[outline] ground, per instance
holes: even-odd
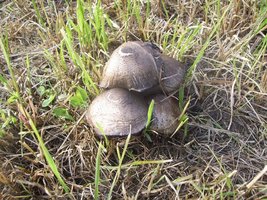
[[[171,199],[262,199],[267,198],[267,68],[267,35],[267,4],[266,0],[252,1],[248,0],[222,1],[218,0],[164,1],[97,1],[99,3],[79,1],[8,0],[0,2],[0,30],[1,34],[0,47],[0,163],[0,198],[5,199]],[[103,68],[114,49],[124,42],[132,40],[150,41],[158,45],[164,53],[183,62],[189,60],[192,65],[179,92],[179,102],[185,113],[180,120],[181,127],[173,137],[167,137],[151,132],[127,138],[114,138],[106,140],[97,138],[84,118],[85,111],[90,103],[101,90],[98,86]]]

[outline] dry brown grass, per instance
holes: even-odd
[[[113,189],[112,199],[267,199],[267,176],[266,172],[267,158],[267,84],[266,23],[267,14],[261,11],[267,8],[266,1],[235,1],[230,4],[225,1],[197,1],[165,1],[164,5],[156,1],[152,3],[149,17],[146,16],[147,3],[140,4],[142,22],[137,21],[138,16],[132,15],[125,17],[127,4],[116,7],[112,1],[102,1],[103,10],[112,19],[113,26],[106,25],[106,32],[108,36],[108,52],[100,44],[102,40],[93,39],[94,43],[82,44],[77,34],[73,32],[75,49],[95,82],[97,83],[103,67],[113,49],[124,41],[140,39],[153,41],[161,46],[165,52],[177,58],[195,61],[202,51],[203,55],[185,84],[185,103],[191,96],[191,101],[187,112],[189,123],[172,138],[165,138],[151,133],[152,143],[144,136],[132,137],[129,143],[118,180]],[[37,1],[43,24],[30,0],[0,1],[0,27],[1,35],[8,34],[11,62],[25,107],[36,125],[64,180],[70,188],[70,194],[65,194],[46,161],[38,143],[27,121],[19,111],[15,102],[8,101],[10,95],[6,86],[0,84],[0,103],[2,134],[0,138],[0,199],[93,199],[95,188],[95,171],[98,141],[83,117],[85,107],[72,107],[68,99],[75,93],[76,85],[85,88],[82,73],[64,46],[65,69],[59,55],[63,38],[61,30],[66,30],[66,23],[70,18],[76,23],[76,2],[66,3],[62,1]],[[121,152],[125,144],[125,138],[120,139],[111,139],[109,144],[100,156],[100,176],[99,191],[100,199],[106,199],[118,168],[119,162],[117,150]],[[46,96],[40,96],[36,90],[43,85],[49,93],[56,94],[54,101],[47,107],[42,107],[42,103]],[[184,45],[176,46],[181,35],[197,26],[200,26],[199,32]],[[52,114],[55,107],[64,107],[74,117],[74,121],[58,118]],[[0,51],[0,67],[1,75],[12,81],[3,55]],[[163,164],[150,162],[146,164],[137,161],[172,160]],[[50,52],[54,61],[48,61],[48,57],[44,55],[44,50]],[[91,102],[95,95],[87,90]],[[30,65],[29,70],[25,61],[28,55]],[[217,28],[215,28],[224,12],[226,12]],[[203,51],[203,47],[208,39],[207,48]],[[256,31],[261,24],[265,25],[260,30]],[[12,122],[4,126],[8,119]],[[214,34],[209,37],[214,29]]]

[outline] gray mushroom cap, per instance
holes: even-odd
[[[178,90],[180,88],[179,87],[183,81],[187,70],[188,64],[184,63],[182,63],[173,58],[166,55],[162,55],[161,58],[163,63],[162,65],[160,79],[160,86],[163,91],[168,94]]]
[[[162,93],[162,92],[166,94],[170,94],[174,92],[177,92],[180,86],[184,80],[186,73],[187,70],[189,66],[189,63],[184,63],[180,62],[173,58],[163,54],[162,55],[154,57],[155,61],[157,64],[159,71],[160,69],[158,80],[158,84],[155,86],[145,91],[144,95],[150,95]]]
[[[150,98],[154,99],[155,104],[154,105],[153,116],[152,121],[150,125],[150,129],[159,133],[166,135],[171,135],[176,129],[178,124],[178,120],[180,113],[177,100],[172,97],[166,97],[166,96],[162,94],[158,94]]]
[[[97,135],[116,136],[122,136],[130,134],[136,134],[140,132],[145,128],[147,115],[147,111],[148,107],[145,100],[137,94],[128,91],[124,89],[119,88],[115,88],[106,91],[101,94],[95,98],[89,107],[86,114],[86,118],[88,122],[94,129]]]
[[[118,47],[112,54],[109,60],[106,64],[103,73],[103,78],[100,84],[101,87],[106,88],[114,88],[118,87],[139,92],[143,92],[159,84],[159,69],[154,57],[159,56],[161,51],[148,43],[137,41],[132,42],[127,42]]]

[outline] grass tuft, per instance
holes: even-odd
[[[10,57],[8,49],[8,47],[7,38],[5,41],[6,45],[5,46],[2,38],[0,38],[0,46],[4,54],[9,71],[10,75],[11,73],[11,78],[13,86],[15,89],[15,91],[10,91],[10,93],[16,93],[16,101],[18,109],[18,110],[23,117],[24,122],[28,123],[30,128],[32,129],[43,153],[46,160],[53,173],[54,173],[65,192],[67,193],[69,192],[69,188],[68,187],[62,178],[52,157],[44,143],[43,140],[38,131],[35,124],[32,119],[30,115],[25,109],[23,106],[24,101],[23,103],[20,93],[18,85],[16,81],[12,66],[11,67]],[[28,61],[27,62],[29,65]]]

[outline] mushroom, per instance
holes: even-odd
[[[122,136],[130,134],[136,134],[140,132],[145,128],[147,118],[148,104],[143,96],[148,96],[145,98],[154,98],[155,102],[153,113],[153,119],[150,128],[156,132],[169,135],[175,131],[177,127],[177,123],[180,113],[177,103],[173,97],[167,97],[163,94],[168,94],[177,91],[184,78],[187,69],[187,65],[180,62],[166,55],[162,54],[159,48],[152,43],[137,41],[127,42],[118,47],[112,54],[109,60],[106,64],[103,73],[103,78],[99,86],[109,90],[104,92],[94,99],[86,113],[86,118],[89,124],[94,128],[97,135],[116,136]]]
[[[145,92],[158,85],[159,81],[159,66],[157,63],[156,59],[160,57],[160,50],[156,46],[151,43],[146,43],[138,41],[131,42],[127,42],[118,47],[112,54],[109,60],[106,64],[103,73],[103,78],[100,84],[101,87],[106,88],[114,88],[118,87],[121,88],[125,88],[131,91]]]
[[[88,122],[94,129],[97,135],[116,136],[122,136],[130,134],[136,134],[140,132],[145,128],[147,115],[147,111],[148,107],[145,100],[140,96],[134,92],[130,92],[124,89],[119,88],[116,88],[105,91],[94,99],[86,113],[86,118]]]
[[[184,78],[186,71],[186,64],[182,63],[178,61],[173,58],[166,55],[162,55],[160,49],[153,43],[137,41],[127,42],[118,47],[112,54],[109,60],[106,64],[103,73],[103,79],[100,84],[101,87],[106,88],[113,88],[118,87],[143,93],[147,95],[159,93],[163,90],[167,94],[171,93],[177,90]]]
[[[179,87],[184,79],[186,73],[187,67],[188,64],[182,63],[173,58],[166,55],[161,55],[162,63],[160,81],[160,86],[164,93],[165,93],[169,94],[178,90],[180,88]]]
[[[151,42],[143,42],[137,41],[140,45],[141,46],[156,59],[158,59],[160,57],[161,53],[161,51],[159,47],[155,44]]]
[[[150,129],[156,132],[166,135],[171,135],[176,130],[179,116],[180,115],[180,111],[178,107],[178,103],[175,98],[171,97],[172,96],[167,97],[162,94],[158,94],[152,97],[153,100],[154,98],[154,108],[152,116],[152,121],[150,125]]]

